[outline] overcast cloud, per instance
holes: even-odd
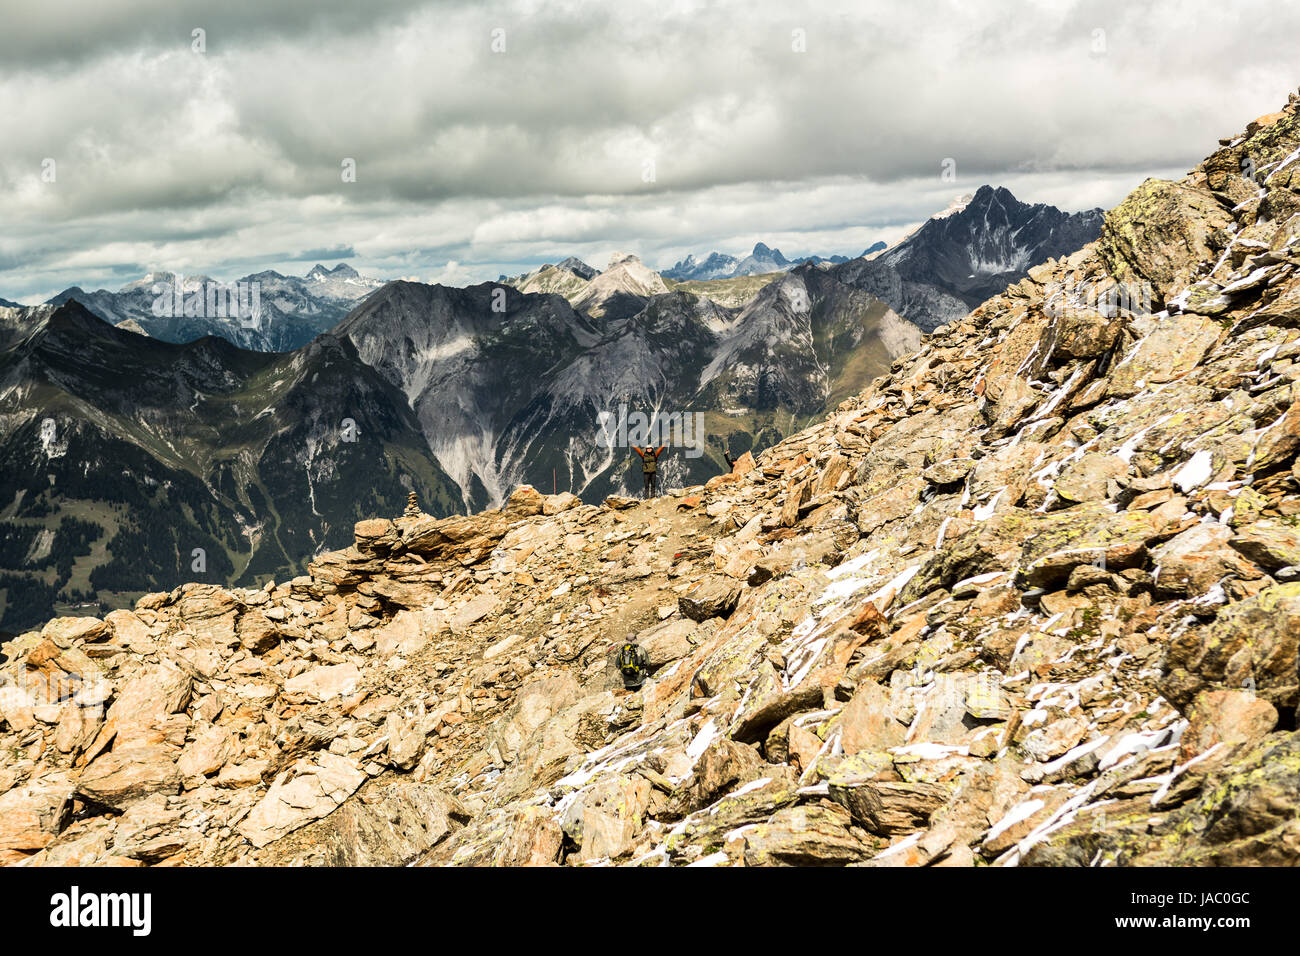
[[[42,0],[5,13],[0,39],[0,296],[35,303],[71,284],[112,289],[149,270],[171,270],[232,278],[263,267],[301,274],[315,261],[346,259],[366,274],[464,284],[577,253],[601,268],[613,250],[633,251],[662,268],[691,251],[743,254],[760,239],[790,255],[857,253],[877,239],[891,240],[983,182],[1005,185],[1021,199],[1074,209],[1113,205],[1147,176],[1178,177],[1256,115],[1278,109],[1300,81],[1300,4],[1263,0],[1035,0],[912,0],[563,3],[556,0],[476,3],[327,0],[232,0],[210,5],[163,0]],[[343,160],[356,160],[356,182],[343,182]],[[946,159],[955,162],[956,182],[940,178]],[[195,29],[205,30],[206,52],[193,50]]]

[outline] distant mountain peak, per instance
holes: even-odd
[[[625,263],[633,263],[640,264],[641,260],[636,254],[623,252],[615,252],[611,254],[606,270],[607,271]]]
[[[340,263],[332,269],[327,269],[323,264],[317,263],[307,274],[306,278],[314,278],[320,280],[331,278],[358,278],[359,274],[355,269],[346,263]]]
[[[1102,219],[1099,210],[1069,213],[1045,204],[1030,205],[1019,200],[1005,187],[985,184],[972,195],[957,197],[946,209],[930,218],[911,234],[873,258],[873,262],[895,270],[901,280],[931,286],[972,308],[1023,276],[1032,266],[1073,252],[1099,237]],[[930,321],[903,308],[900,313],[915,321]]]
[[[555,268],[572,273],[584,279],[590,279],[597,275],[598,271],[584,261],[574,256],[570,256],[556,264]]]

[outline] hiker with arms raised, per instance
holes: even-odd
[[[649,447],[643,449],[633,444],[632,449],[640,456],[642,463],[642,470],[645,482],[644,486],[643,497],[648,498],[658,494],[657,464],[658,458],[666,451],[667,445],[660,446],[657,450]]]

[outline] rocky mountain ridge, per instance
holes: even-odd
[[[1072,253],[1099,236],[1104,212],[1100,208],[1071,214],[1042,203],[1031,205],[1019,201],[1005,188],[984,185],[969,198],[923,224],[913,235],[876,256],[874,261],[893,267],[904,280],[931,284],[963,300],[971,308],[1021,278],[1027,269],[1047,260]]]
[[[1300,739],[1294,730],[1300,675],[1300,96],[1253,122],[1179,182],[1148,180],[1106,216],[1099,241],[1049,263],[926,340],[828,418],[705,483],[647,503],[615,496],[596,506],[519,487],[499,511],[437,520],[418,511],[358,522],[352,547],[318,557],[307,575],[255,590],[188,584],[101,619],[61,618],[7,643],[0,702],[0,861],[17,865],[254,863],[470,865],[997,865],[1294,864],[1300,857]],[[612,654],[629,637],[648,650],[652,679],[636,693],[622,689]],[[1144,300],[1079,292],[1149,284],[1150,310],[1113,305]]]
[[[681,281],[722,279],[756,275],[788,270],[800,264],[838,264],[849,261],[850,256],[834,255],[827,257],[816,255],[787,259],[779,249],[774,249],[761,242],[757,242],[750,253],[742,258],[714,251],[699,260],[693,253],[661,272],[663,278]],[[885,243],[876,243],[863,252],[864,256],[885,248]]]
[[[502,502],[518,483],[569,490],[593,502],[637,487],[631,449],[601,442],[597,424],[602,414],[690,415],[691,435],[675,434],[663,478],[668,486],[697,483],[717,473],[724,444],[737,453],[779,440],[854,391],[919,341],[918,331],[874,299],[807,266],[766,285],[744,308],[726,308],[703,296],[680,290],[655,292],[663,283],[633,256],[620,256],[571,307],[558,295],[529,294],[491,283],[460,290],[409,283],[392,284],[351,315],[336,331],[356,345],[360,357],[409,397],[437,459],[463,490],[470,510]]]
[[[1060,256],[1071,254],[1099,236],[1103,216],[1101,209],[1071,214],[1044,204],[1031,205],[1019,202],[1006,188],[985,185],[971,195],[961,197],[891,247],[831,268],[838,280],[865,291],[926,331],[959,319],[981,302],[1024,277],[1031,267]]]
[[[384,285],[384,281],[362,276],[347,263],[340,263],[330,270],[318,263],[304,277],[286,276],[269,269],[227,284],[205,275],[184,276],[163,272],[152,273],[113,292],[106,290],[87,291],[74,286],[49,299],[45,305],[60,305],[74,300],[105,321],[170,343],[183,344],[213,335],[252,351],[286,352],[302,347],[321,333],[327,332],[370,293]]]

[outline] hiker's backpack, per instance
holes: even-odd
[[[640,687],[644,682],[648,673],[648,655],[643,648],[633,642],[626,642],[620,647],[617,659],[617,664],[624,681],[625,686],[629,688]]]
[[[643,473],[648,474],[654,474],[657,470],[657,453],[652,449],[642,454]]]

